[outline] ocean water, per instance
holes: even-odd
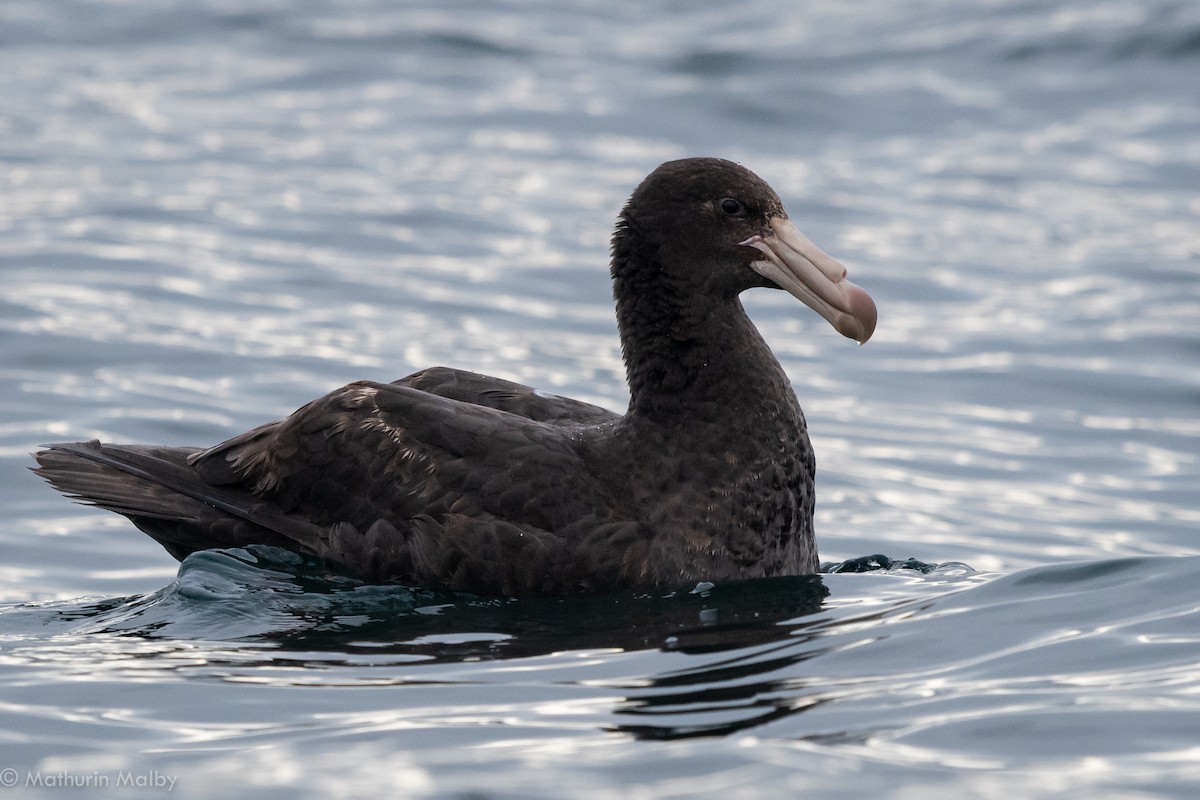
[[[912,798],[1193,798],[1200,792],[1200,72],[1200,5],[1182,1],[804,2],[308,2],[6,0],[0,7],[0,509],[0,796],[206,796],[483,798],[864,797]],[[479,598],[335,580],[289,553],[262,548],[200,553],[179,565],[120,517],[69,503],[26,470],[38,443],[83,439],[201,445],[218,442],[353,379],[390,380],[434,363],[478,370],[620,409],[627,400],[607,277],[607,238],[622,201],[661,160],[711,154],[742,161],[776,187],[802,231],[845,264],[881,310],[875,338],[858,348],[783,293],[747,294],[746,305],[794,381],[818,453],[818,538],[826,574],[644,595],[538,600]]]

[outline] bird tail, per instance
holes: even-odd
[[[311,526],[286,517],[269,505],[238,488],[212,486],[201,479],[186,460],[199,449],[104,444],[94,440],[87,442],[51,444],[34,455],[39,465],[32,470],[68,497],[124,515],[180,561],[193,551],[217,547],[237,547],[255,543],[294,548],[314,533]]]

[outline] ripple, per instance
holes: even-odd
[[[0,197],[0,372],[6,415],[0,430],[5,565],[0,627],[0,703],[9,762],[62,770],[156,768],[181,774],[178,794],[283,786],[295,796],[493,794],[596,797],[797,794],[891,796],[903,785],[925,797],[1190,796],[1196,784],[1195,540],[1200,438],[1194,321],[1200,315],[1197,110],[1190,87],[1200,25],[1188,3],[994,3],[970,10],[944,3],[808,4],[803,14],[781,14],[778,4],[698,2],[664,12],[604,3],[318,4],[139,3],[11,0],[0,35]],[[797,384],[819,459],[817,537],[829,563],[879,552],[941,568],[822,574],[823,601],[805,581],[679,596],[505,603],[340,583],[269,553],[209,554],[175,566],[122,520],[68,505],[25,473],[30,449],[42,441],[92,437],[204,445],[282,414],[353,378],[389,379],[436,362],[489,372],[620,409],[626,396],[605,267],[611,222],[631,187],[660,160],[705,152],[739,159],[772,181],[803,231],[844,262],[880,304],[880,328],[868,347],[853,348],[781,293],[748,294],[746,304]]]

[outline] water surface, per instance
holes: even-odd
[[[30,775],[173,777],[172,796],[265,790],[272,796],[751,797],[808,792],[825,797],[1192,797],[1200,786],[1197,534],[1200,523],[1200,87],[1200,12],[1185,2],[883,2],[866,11],[839,3],[423,3],[13,2],[0,9],[0,491],[8,519],[0,528],[0,762],[33,797],[70,788],[26,785]],[[355,378],[390,380],[434,363],[479,370],[620,409],[626,397],[606,269],[610,224],[633,186],[662,159],[699,154],[736,158],[770,181],[806,235],[844,262],[881,308],[876,337],[858,349],[782,293],[747,294],[746,304],[796,385],[818,453],[818,543],[828,564],[877,553],[943,567],[847,572],[666,594],[536,601],[482,599],[337,582],[279,551],[206,552],[178,565],[120,518],[69,504],[25,470],[37,443],[91,438],[196,445],[220,441]],[[146,795],[138,786],[107,786],[108,794]]]

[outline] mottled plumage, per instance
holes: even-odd
[[[864,342],[874,328],[875,308],[865,293],[843,280],[844,270],[792,229],[778,197],[764,182],[740,166],[716,158],[664,163],[639,186],[622,212],[613,239],[614,296],[631,397],[626,415],[486,376],[444,368],[428,369],[390,384],[359,381],[313,401],[283,420],[269,423],[208,449],[110,445],[97,442],[53,445],[37,454],[39,472],[63,492],[125,515],[179,559],[199,549],[262,543],[305,551],[365,580],[437,585],[481,593],[527,595],[665,586],[816,571],[817,557],[812,527],[814,460],[802,413],[787,377],[743,310],[737,295],[751,287],[785,288],[826,317],[840,332]]]

